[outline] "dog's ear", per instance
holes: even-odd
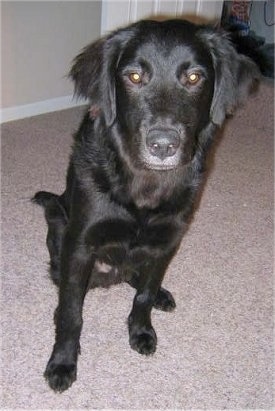
[[[99,92],[99,86],[102,66],[103,56],[103,49],[104,41],[105,40],[101,39],[85,47],[79,55],[75,57],[71,70],[69,75],[74,82],[75,90],[76,95],[97,101]]]
[[[111,125],[115,119],[116,115],[116,105],[115,76],[116,70],[121,53],[126,43],[131,37],[132,33],[132,29],[122,29],[114,32],[104,38],[100,39],[84,48],[80,54],[75,58],[69,75],[73,80],[75,84],[75,94],[82,97],[89,99],[91,106],[99,112],[103,112],[105,117],[106,124]]]
[[[215,124],[220,126],[223,122],[226,116],[233,114],[235,107],[244,102],[254,85],[260,78],[260,73],[255,63],[247,57],[238,53],[232,45],[226,33],[222,32],[217,32],[207,28],[201,31],[199,35],[203,38],[206,45],[209,49],[212,57],[215,74],[214,94],[210,112],[211,121]]]

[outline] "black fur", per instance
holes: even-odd
[[[171,20],[166,22],[142,21],[117,31],[90,45],[75,59],[71,72],[77,93],[90,99],[90,107],[76,135],[68,170],[66,191],[60,196],[45,192],[35,194],[34,201],[43,206],[48,226],[47,244],[50,252],[52,278],[59,287],[59,303],[56,313],[56,342],[45,372],[45,376],[51,388],[60,392],[68,388],[76,378],[77,359],[82,322],[82,310],[85,294],[90,287],[107,286],[124,280],[137,290],[128,322],[130,347],[142,354],[153,354],[156,348],[157,338],[151,323],[151,311],[153,307],[169,312],[176,306],[173,297],[161,284],[168,265],[179,245],[187,226],[204,169],[205,155],[217,129],[240,102],[245,99],[254,80],[259,78],[258,70],[251,60],[237,53],[224,33],[219,33],[208,27],[194,25],[186,21]]]

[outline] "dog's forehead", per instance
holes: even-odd
[[[195,37],[190,41],[190,37],[184,38],[183,34],[172,33],[167,37],[163,37],[153,32],[145,37],[136,38],[127,45],[123,51],[121,57],[125,64],[128,64],[132,62],[144,61],[149,61],[156,65],[160,64],[173,65],[179,64],[183,62],[189,62],[195,64],[201,64],[207,62],[209,55],[208,50],[200,44],[200,43]]]
[[[195,45],[191,45],[182,41],[180,42],[175,39],[172,41],[163,41],[163,39],[158,39],[158,41],[154,41],[152,42],[148,39],[143,42],[137,45],[131,50],[134,57],[146,57],[152,59],[158,56],[167,59],[186,59],[191,57],[195,58],[197,55],[197,49]]]
[[[123,48],[120,58],[125,62],[135,61],[142,59],[163,63],[164,62],[173,64],[184,61],[193,61],[197,63],[207,62],[210,53],[198,34],[198,27],[191,23],[182,21],[152,22],[148,21],[139,26],[132,37]]]

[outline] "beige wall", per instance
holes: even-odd
[[[1,63],[2,73],[1,86],[2,108],[29,104],[40,101],[52,99],[72,94],[73,88],[71,82],[64,77],[68,72],[72,60],[82,47],[100,36],[101,14],[101,1],[78,1],[73,2],[69,1],[28,2],[20,1],[14,2],[8,1],[1,1],[2,18],[1,41]]]

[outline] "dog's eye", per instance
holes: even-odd
[[[129,76],[130,81],[135,84],[137,84],[141,83],[142,79],[141,75],[139,73],[133,72],[135,73],[130,73]]]
[[[194,85],[200,80],[200,74],[198,73],[193,72],[193,73],[188,74],[188,76],[187,76],[189,84]]]

